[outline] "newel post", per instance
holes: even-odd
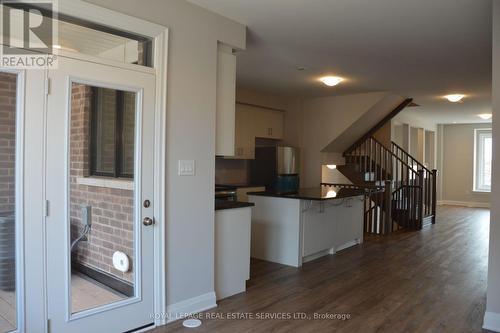
[[[423,193],[425,180],[424,177],[425,174],[423,169],[419,169],[421,170],[418,170],[418,201],[416,202],[418,209],[418,229],[422,229],[423,225],[423,212],[424,204]]]
[[[386,179],[385,184],[384,192],[385,210],[385,217],[384,230],[384,234],[389,234],[387,233],[392,232],[393,227],[392,218],[392,190],[391,181]]]
[[[435,224],[436,222],[436,216],[437,196],[437,171],[438,170],[434,169],[432,171],[432,201],[431,205],[432,215],[432,224]]]

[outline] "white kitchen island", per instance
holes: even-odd
[[[331,187],[300,189],[296,194],[286,195],[265,192],[249,193],[249,201],[255,204],[252,214],[251,243],[251,256],[255,258],[296,267],[300,267],[303,263],[326,255],[333,254],[343,249],[362,243],[363,239],[364,197],[364,190]]]

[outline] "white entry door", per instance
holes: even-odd
[[[47,240],[47,272],[49,329],[50,333],[124,332],[153,324],[153,290],[154,234],[153,199],[155,77],[151,69],[135,70],[115,67],[59,56],[58,69],[48,71],[49,91],[47,101],[46,182],[47,214],[46,222]]]

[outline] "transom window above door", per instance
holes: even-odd
[[[23,13],[29,12],[31,16],[43,16],[45,20],[50,21],[57,33],[52,37],[54,38],[52,47],[54,52],[63,51],[69,53],[77,53],[124,63],[149,67],[153,67],[153,57],[152,53],[153,43],[151,38],[120,30],[115,29],[99,24],[59,13],[53,14],[53,12],[41,3],[4,2],[0,7],[8,7],[10,15],[22,17]],[[9,33],[8,39],[23,40],[27,37],[22,30],[18,30]],[[7,38],[7,30],[0,32],[3,34],[2,38]]]

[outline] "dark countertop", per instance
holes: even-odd
[[[249,195],[262,196],[275,197],[297,199],[320,201],[345,198],[364,195],[366,190],[360,189],[343,188],[331,187],[318,187],[316,188],[305,188],[299,189],[296,193],[288,194],[281,194],[270,192],[252,192],[248,193]]]
[[[239,184],[215,184],[216,189],[218,187],[220,187],[229,189],[233,189],[235,190],[239,188],[246,188],[261,187],[265,187],[264,185],[254,184],[243,183]]]
[[[255,204],[246,202],[240,202],[224,200],[217,200],[216,198],[215,203],[215,210],[222,210],[233,209],[251,207],[255,206]]]

